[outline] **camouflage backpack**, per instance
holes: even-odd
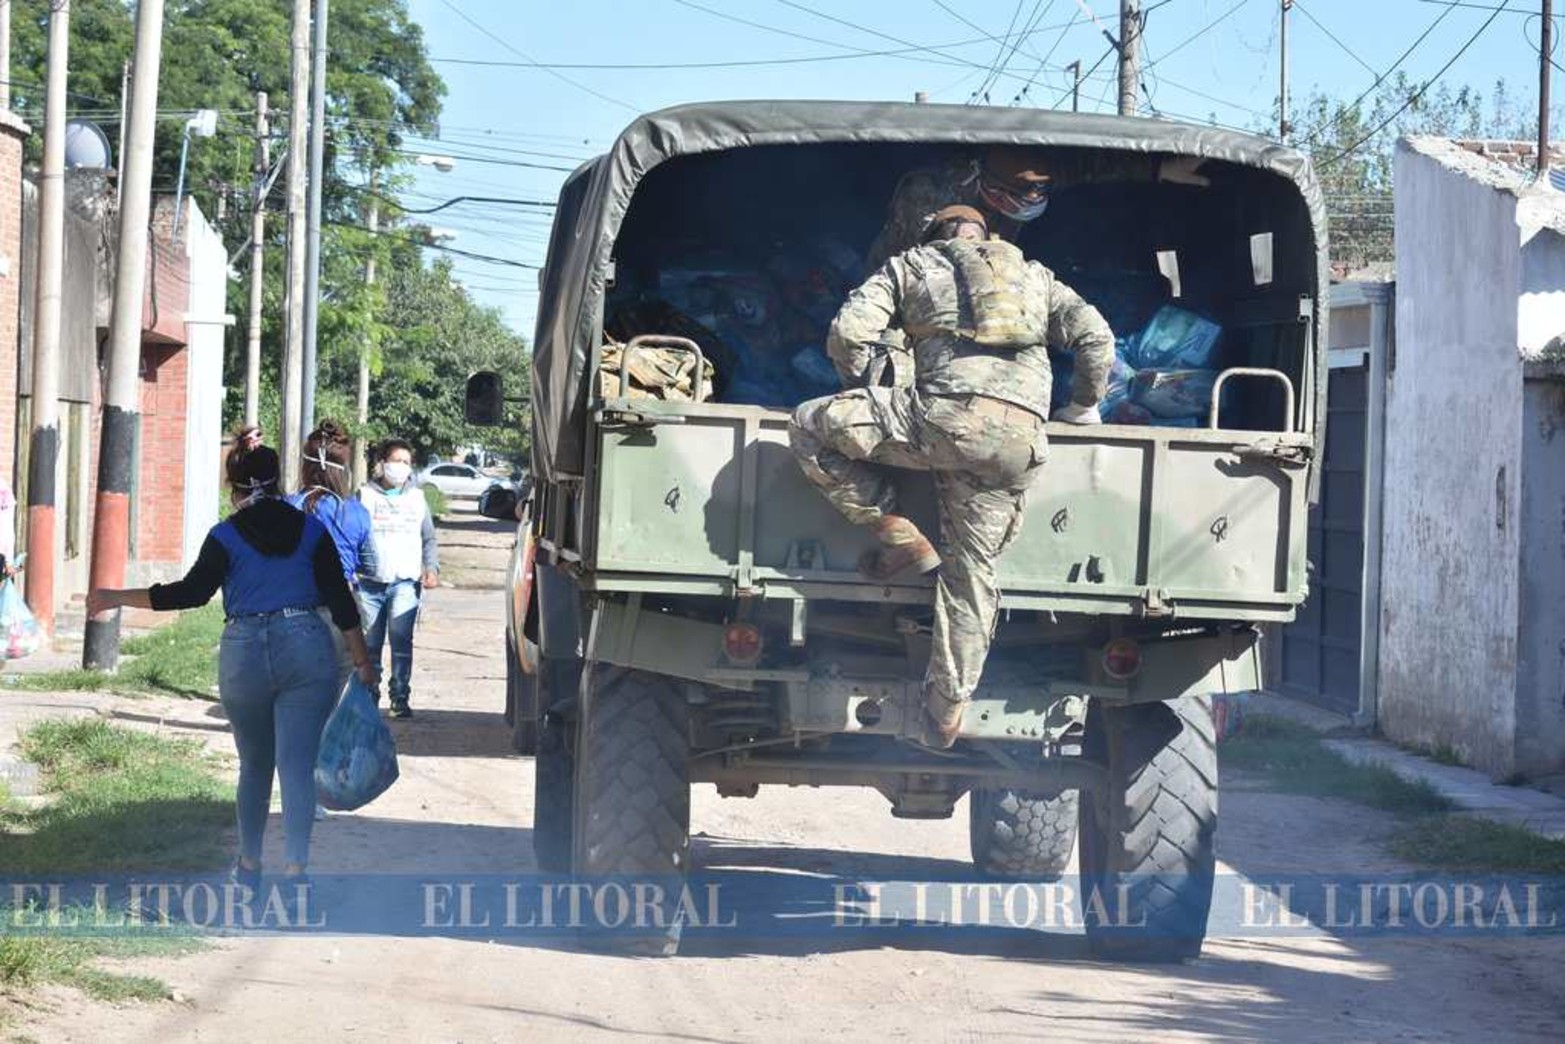
[[[935,242],[906,256],[912,280],[903,297],[904,330],[916,337],[927,337],[941,332],[955,334],[985,348],[1016,352],[1045,343],[1048,319],[1046,302],[1030,290],[1026,258],[1016,246],[1002,241],[951,240]]]

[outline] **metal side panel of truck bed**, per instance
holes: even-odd
[[[1000,581],[1010,608],[1234,620],[1289,620],[1305,591],[1306,452],[1310,439],[1301,434],[1050,424],[1051,456],[1031,492],[1023,532],[1001,560]],[[857,559],[873,542],[866,529],[849,524],[804,478],[788,446],[788,414],[754,406],[610,400],[600,410],[584,559],[594,589],[919,603],[931,599],[930,581],[870,582],[856,572]],[[932,501],[927,477],[909,474],[902,493],[914,516],[929,520]]]

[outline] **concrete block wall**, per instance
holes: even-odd
[[[1389,378],[1379,679],[1380,727],[1401,742],[1454,748],[1471,763],[1501,777],[1515,771],[1520,543],[1522,377],[1518,345],[1518,298],[1523,284],[1515,195],[1467,176],[1404,143],[1398,147],[1395,172],[1397,258],[1396,361]]]

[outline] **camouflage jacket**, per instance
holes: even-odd
[[[1114,356],[1114,334],[1100,313],[1038,262],[1022,262],[1018,267],[1023,283],[1016,291],[1025,297],[1024,311],[1045,331],[1041,343],[1010,349],[986,348],[952,328],[941,329],[907,323],[913,312],[959,314],[972,309],[966,304],[941,299],[959,293],[957,267],[939,244],[928,244],[897,254],[849,296],[830,327],[827,349],[846,386],[862,386],[883,352],[888,328],[908,328],[907,345],[914,359],[914,383],[921,392],[939,395],[982,395],[1015,404],[1046,418],[1049,412],[1051,377],[1048,348],[1075,353],[1073,402],[1095,406],[1103,397]],[[988,246],[1020,253],[1005,243],[990,242]]]

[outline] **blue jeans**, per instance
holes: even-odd
[[[421,584],[412,580],[399,580],[389,583],[363,581],[359,591],[365,639],[372,661],[377,664],[382,663],[382,650],[389,636],[391,665],[389,695],[393,701],[404,701],[410,698],[414,634],[421,598]]]
[[[322,732],[339,694],[336,662],[328,627],[314,610],[286,610],[275,613],[234,618],[227,625],[219,648],[220,699],[230,723],[240,762],[237,813],[241,855],[259,865],[275,772],[281,784],[286,863],[307,865],[316,800],[314,776]]]

